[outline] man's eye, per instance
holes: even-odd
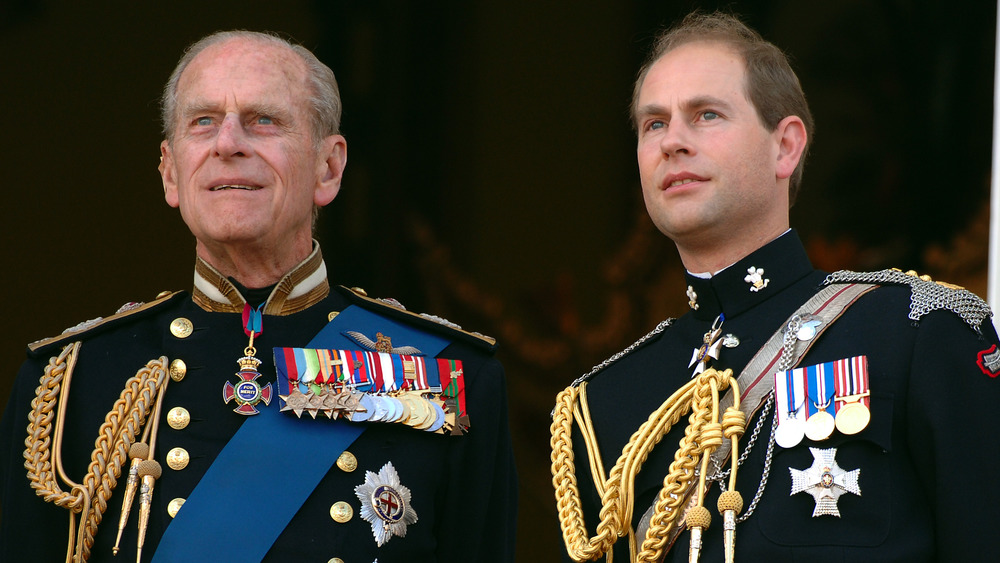
[[[713,120],[718,118],[720,116],[716,113],[711,111],[705,111],[702,115],[703,119],[708,120]]]
[[[257,118],[257,124],[262,125],[273,125],[273,119],[267,116],[261,116]]]
[[[650,130],[655,130],[662,129],[666,125],[663,121],[657,120],[649,123],[648,128]]]
[[[212,118],[208,117],[200,117],[195,120],[196,124],[200,126],[207,126],[212,124]]]

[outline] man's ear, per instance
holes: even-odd
[[[160,173],[164,190],[164,197],[168,205],[175,208],[179,207],[179,199],[177,190],[176,175],[176,171],[169,141],[163,140],[160,145],[161,155],[158,169]]]
[[[782,179],[789,178],[797,167],[807,143],[807,134],[803,121],[797,116],[792,115],[781,120],[775,130],[774,134],[778,143],[777,147],[776,174],[777,178]]]
[[[346,139],[341,135],[332,135],[324,139],[319,157],[317,176],[318,180],[316,189],[314,193],[314,203],[318,206],[322,207],[332,202],[339,192],[344,171],[347,161],[347,148]]]

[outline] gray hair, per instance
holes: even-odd
[[[289,49],[298,55],[307,68],[307,79],[311,92],[308,102],[311,108],[311,124],[313,136],[316,142],[340,132],[341,102],[338,86],[333,71],[319,60],[310,50],[271,33],[240,30],[233,31],[220,31],[207,36],[194,43],[187,48],[165,85],[161,100],[161,114],[163,133],[166,139],[172,143],[177,117],[177,92],[180,76],[194,58],[208,47],[236,39],[243,39]]]

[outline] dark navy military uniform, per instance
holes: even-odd
[[[754,513],[736,528],[736,561],[862,562],[983,561],[1000,554],[1000,537],[995,532],[1000,503],[990,472],[1000,465],[1000,449],[991,436],[1000,396],[1000,380],[995,379],[997,368],[977,364],[997,343],[997,335],[988,318],[975,328],[946,307],[911,320],[911,286],[886,284],[862,296],[820,335],[798,365],[807,366],[863,355],[868,357],[871,421],[865,429],[852,437],[836,432],[828,440],[813,442],[807,438],[790,450],[775,446],[768,481]],[[739,374],[762,345],[823,285],[827,274],[814,270],[793,230],[708,280],[687,275],[697,307],[629,354],[598,372],[588,383],[589,404],[605,470],[609,472],[631,435],[670,394],[692,379],[691,356],[720,314],[725,314],[721,333],[737,337],[736,348],[723,347],[710,366]],[[812,516],[816,501],[808,493],[791,494],[791,469],[805,470],[815,462],[809,448],[836,448],[836,462],[845,470],[859,469],[860,496],[846,493],[838,498],[840,516]],[[653,450],[636,479],[634,527],[658,494],[688,420],[685,416]],[[747,507],[756,494],[764,468],[773,410],[738,475],[737,487]],[[574,431],[573,445],[588,533],[594,535],[600,505],[578,431]],[[701,562],[723,562],[722,520],[715,506],[720,488],[715,484],[704,502],[714,520],[704,536]],[[666,561],[687,561],[690,533],[685,531],[666,555]],[[749,268],[763,269],[767,286],[753,292],[745,278]],[[615,561],[629,560],[628,541],[620,540],[615,547]],[[743,451],[760,414],[748,423],[740,447]]]
[[[458,436],[429,433],[400,424],[372,423],[348,449],[357,468],[332,466],[271,547],[264,561],[341,561],[348,563],[442,561],[508,561],[513,560],[517,486],[508,425],[503,367],[492,356],[493,342],[366,298],[341,287],[330,292],[318,246],[311,257],[277,285],[264,311],[262,333],[255,341],[263,381],[274,381],[272,347],[303,347],[328,323],[328,315],[354,304],[449,340],[439,357],[463,361],[470,431]],[[21,371],[2,423],[0,481],[3,506],[0,561],[64,561],[69,511],[44,501],[30,488],[23,465],[28,412],[46,363],[68,342],[83,341],[70,390],[62,456],[69,478],[79,482],[87,472],[99,427],[129,378],[151,360],[164,356],[185,361],[186,372],[180,381],[170,381],[165,394],[154,457],[162,462],[163,475],[156,483],[142,560],[149,561],[172,518],[167,509],[172,500],[186,498],[245,419],[223,401],[223,387],[233,380],[248,340],[239,312],[244,299],[235,287],[199,260],[194,294],[178,293],[32,350]],[[391,461],[401,485],[409,489],[418,520],[408,525],[405,537],[394,536],[378,548],[371,524],[360,517],[361,507],[355,488],[365,482],[366,471],[377,472]],[[89,561],[135,561],[138,510],[134,507],[116,558],[112,557],[126,475],[122,475],[98,531]],[[246,496],[282,495],[282,482],[295,480],[297,475],[261,476],[250,465],[231,477],[241,480]],[[199,548],[227,561],[227,546],[256,531],[263,515],[251,511],[243,525]],[[177,431],[165,422],[169,410],[179,406],[190,412],[190,423]],[[182,448],[189,460],[183,469],[171,469],[161,460],[173,448]],[[175,337],[169,328],[174,318],[189,318],[194,329],[189,337]],[[331,518],[331,507],[340,501],[349,504],[353,515],[343,522]],[[310,457],[310,451],[287,451],[275,443],[271,455]]]

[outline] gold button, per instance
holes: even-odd
[[[357,458],[350,452],[345,450],[337,459],[336,464],[343,472],[353,472],[357,467]]]
[[[181,430],[187,427],[191,419],[189,411],[183,407],[173,407],[167,414],[167,422],[170,427],[176,430]]]
[[[352,287],[351,290],[358,294],[363,295],[361,296],[366,296],[368,295],[366,291],[363,288],[359,287]]]
[[[331,321],[339,315],[339,311],[333,311],[329,313],[328,314],[328,322]]]
[[[326,563],[343,563],[345,562],[341,559],[336,557],[332,558]]]
[[[185,498],[175,498],[169,502],[167,507],[167,511],[170,517],[174,518],[182,506],[185,502]]]
[[[190,460],[190,457],[188,453],[184,448],[177,447],[170,450],[167,454],[166,459],[168,467],[174,470],[182,470],[187,466]]]
[[[169,373],[172,380],[179,382],[184,379],[187,370],[185,361],[178,359],[174,359],[170,364],[169,369]]]
[[[345,523],[351,520],[353,516],[353,508],[346,502],[342,501],[338,501],[331,506],[330,510],[330,514],[333,520],[339,523]]]
[[[160,299],[168,296],[173,292],[169,290],[165,290],[160,292],[156,295],[156,299]]]
[[[171,322],[170,329],[171,334],[178,338],[187,338],[193,331],[193,325],[191,321],[183,317],[179,317]]]

